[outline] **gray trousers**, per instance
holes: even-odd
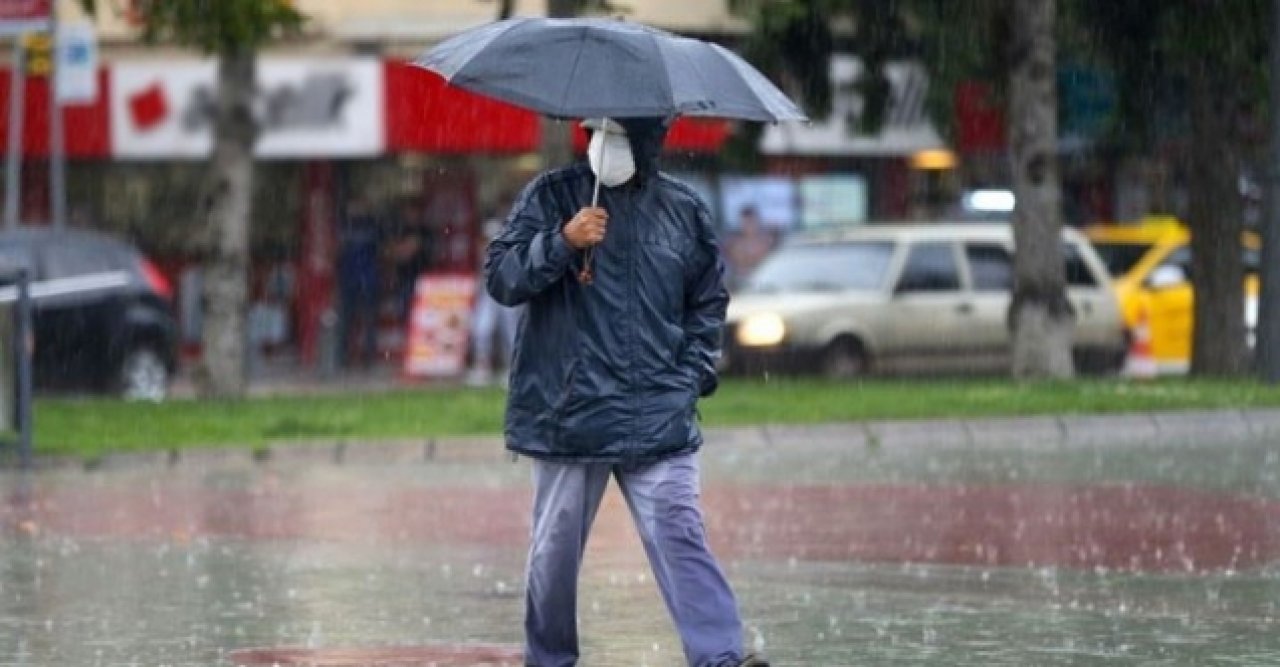
[[[707,546],[700,506],[698,455],[686,454],[651,464],[635,466],[603,464],[562,464],[533,460],[533,474],[535,490],[531,546],[528,558],[525,629],[526,633],[525,664],[530,667],[571,667],[579,658],[577,626],[577,582],[589,532],[610,477],[615,477],[631,512],[662,595],[680,637],[688,664],[694,667],[736,666],[742,657],[742,627],[735,599],[723,574]]]

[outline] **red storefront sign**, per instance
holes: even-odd
[[[536,116],[528,111],[483,97],[447,85],[441,77],[405,62],[387,61],[384,67],[386,99],[386,147],[389,152],[460,153],[482,152],[489,153],[519,153],[537,150],[539,130]]]
[[[73,158],[102,158],[111,156],[109,112],[109,94],[110,76],[107,69],[99,69],[99,94],[94,103],[86,105],[70,104],[62,106],[66,140],[65,144],[67,155]],[[49,104],[48,81],[47,77],[27,77],[23,119],[23,151],[26,156],[47,156],[49,147]],[[0,70],[0,148],[7,149],[8,137],[3,128],[8,128],[10,79],[10,70]]]
[[[439,76],[405,62],[387,61],[385,70],[387,148],[389,152],[458,153],[524,153],[537,151],[539,145],[540,127],[535,113],[450,86]],[[732,130],[729,122],[716,119],[680,118],[673,126],[665,145],[668,152],[714,153],[720,150]],[[575,130],[575,148],[580,151],[585,150],[586,140],[582,130]]]

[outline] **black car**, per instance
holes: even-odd
[[[0,232],[0,266],[20,266],[28,271],[35,321],[35,385],[42,389],[90,389],[117,393],[128,399],[163,400],[177,365],[177,326],[169,281],[135,248],[115,238],[87,231],[61,231],[44,228],[25,228]]]

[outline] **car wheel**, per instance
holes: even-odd
[[[869,369],[869,359],[861,344],[852,339],[843,338],[835,341],[829,345],[822,357],[822,373],[826,378],[844,380],[866,376]]]
[[[142,345],[133,348],[126,353],[118,367],[117,386],[120,396],[126,400],[159,402],[166,398],[170,377],[169,369],[161,355],[152,346]]]

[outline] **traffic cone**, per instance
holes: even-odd
[[[1155,377],[1158,373],[1158,367],[1152,351],[1151,338],[1148,310],[1144,305],[1139,311],[1137,321],[1130,331],[1130,342],[1124,368],[1124,376],[1141,379]]]

